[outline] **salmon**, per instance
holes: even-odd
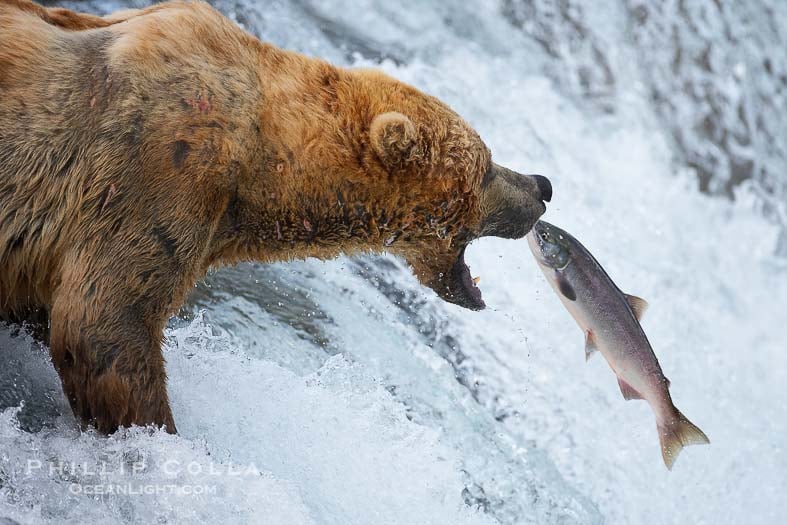
[[[586,341],[585,350],[586,360],[600,351],[616,375],[623,397],[627,400],[642,399],[648,402],[655,415],[664,463],[670,470],[684,446],[695,444],[708,444],[709,440],[702,430],[687,419],[674,405],[669,390],[670,382],[666,377],[639,322],[648,305],[642,298],[622,293],[591,253],[576,239],[563,230],[542,220],[537,222],[527,237],[529,246],[539,266],[565,307],[585,334]]]

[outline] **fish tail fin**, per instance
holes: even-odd
[[[669,419],[658,422],[658,429],[663,459],[666,466],[671,470],[674,463],[684,446],[696,444],[709,444],[710,441],[701,429],[692,423],[676,408],[673,415]]]

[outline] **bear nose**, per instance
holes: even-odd
[[[546,202],[550,202],[552,197],[552,186],[550,182],[546,177],[539,175],[534,175],[532,176],[535,180],[540,193],[540,199]]]

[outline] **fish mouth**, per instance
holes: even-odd
[[[566,232],[543,220],[539,220],[533,226],[531,230],[526,236],[528,244],[537,262],[542,265],[555,270],[562,270],[566,268],[571,260],[571,251],[567,244],[569,236]]]
[[[543,241],[541,238],[541,232],[543,231],[543,227],[541,221],[537,221],[532,227],[532,229],[527,233],[526,238],[530,249],[537,261],[543,264],[546,262],[542,251],[543,247]]]
[[[455,261],[444,280],[445,288],[441,291],[437,292],[444,300],[475,311],[484,309],[486,305],[483,300],[481,291],[477,285],[479,278],[473,278],[464,257],[467,246],[461,248]]]

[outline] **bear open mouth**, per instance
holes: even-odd
[[[466,246],[461,249],[450,271],[448,285],[450,296],[449,300],[454,303],[469,309],[478,310],[485,308],[485,304],[482,298],[481,290],[477,287],[478,278],[472,278],[469,268],[465,262],[464,257]]]

